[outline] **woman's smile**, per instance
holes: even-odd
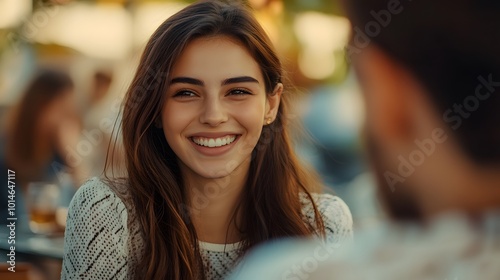
[[[195,150],[202,154],[206,156],[218,156],[226,153],[232,149],[236,144],[240,138],[241,134],[233,134],[227,135],[223,136],[217,137],[209,137],[197,136],[189,137],[191,143]]]
[[[194,136],[189,138],[193,141],[193,142],[200,146],[202,146],[212,148],[220,147],[228,145],[232,143],[236,140],[237,135],[226,135],[226,136],[214,138],[210,137]]]

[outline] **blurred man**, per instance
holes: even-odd
[[[380,197],[393,224],[372,233],[358,234],[353,247],[325,248],[315,243],[286,242],[263,249],[243,263],[242,270],[235,275],[237,279],[249,279],[253,276],[266,279],[500,279],[500,31],[500,2],[483,0],[444,0],[440,1],[420,0],[345,0],[352,27],[352,39],[346,50],[347,57],[353,63],[365,95],[367,110],[366,130],[368,151],[374,172],[378,179]]]

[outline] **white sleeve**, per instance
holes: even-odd
[[[61,275],[61,279],[126,279],[128,271],[127,242],[128,237],[127,222],[127,211],[125,205],[108,186],[97,178],[93,178],[85,183],[77,192],[71,202],[68,213],[64,244],[64,255]]]

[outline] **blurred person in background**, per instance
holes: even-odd
[[[326,244],[352,238],[352,219],[348,208],[339,197],[321,193],[321,184],[300,165],[292,149],[288,134],[286,108],[290,92],[284,89],[283,69],[267,35],[243,2],[235,1],[200,1],[185,8],[168,19],[156,30],[147,44],[136,73],[125,98],[122,121],[122,132],[128,173],[126,178],[91,179],[79,189],[70,206],[65,237],[65,252],[61,279],[223,279],[247,250],[267,240],[291,236],[320,237]]]
[[[92,76],[92,86],[89,92],[88,99],[82,113],[83,117],[83,133],[84,137],[94,148],[82,158],[90,168],[86,178],[102,175],[105,169],[105,165],[111,166],[114,174],[118,171],[124,169],[124,154],[122,144],[121,137],[112,138],[113,129],[118,128],[120,120],[118,105],[120,104],[122,98],[112,94],[111,89],[113,82],[113,71],[109,69],[97,68]],[[113,141],[114,149],[108,150],[109,143]],[[109,161],[105,160],[109,157]],[[115,136],[120,136],[116,133]]]
[[[109,92],[109,90],[113,80],[113,73],[109,70],[99,69],[95,71],[93,76],[93,80],[91,92],[89,99],[89,108],[97,105],[105,99]]]
[[[16,172],[16,197],[20,216],[22,212],[23,198],[21,194],[27,191],[27,185],[31,182],[43,182],[61,184],[60,176],[62,171],[72,174],[73,186],[81,183],[82,165],[72,165],[66,158],[68,147],[75,148],[79,139],[81,125],[76,112],[73,83],[69,75],[63,71],[47,68],[39,71],[27,87],[18,104],[14,106],[7,116],[5,131],[0,133],[1,151],[0,164],[4,170],[10,169]],[[2,203],[2,209],[7,209],[7,203]],[[2,215],[7,215],[7,210],[1,210]],[[7,182],[6,172],[3,182]],[[8,198],[6,193],[2,199]]]
[[[367,109],[366,130],[368,149],[373,169],[378,180],[380,198],[392,220],[390,224],[373,231],[357,235],[354,247],[345,246],[335,251],[326,250],[316,244],[289,241],[262,249],[251,256],[234,279],[500,279],[500,128],[500,32],[500,2],[482,0],[426,1],[346,0],[347,11],[353,27],[353,39],[346,50],[356,69],[365,97]]]

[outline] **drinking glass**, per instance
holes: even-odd
[[[44,182],[33,182],[28,185],[28,207],[30,215],[30,229],[35,233],[47,234],[52,233],[58,229],[58,226],[56,218],[56,214],[59,204],[61,193],[61,189],[57,184]]]

